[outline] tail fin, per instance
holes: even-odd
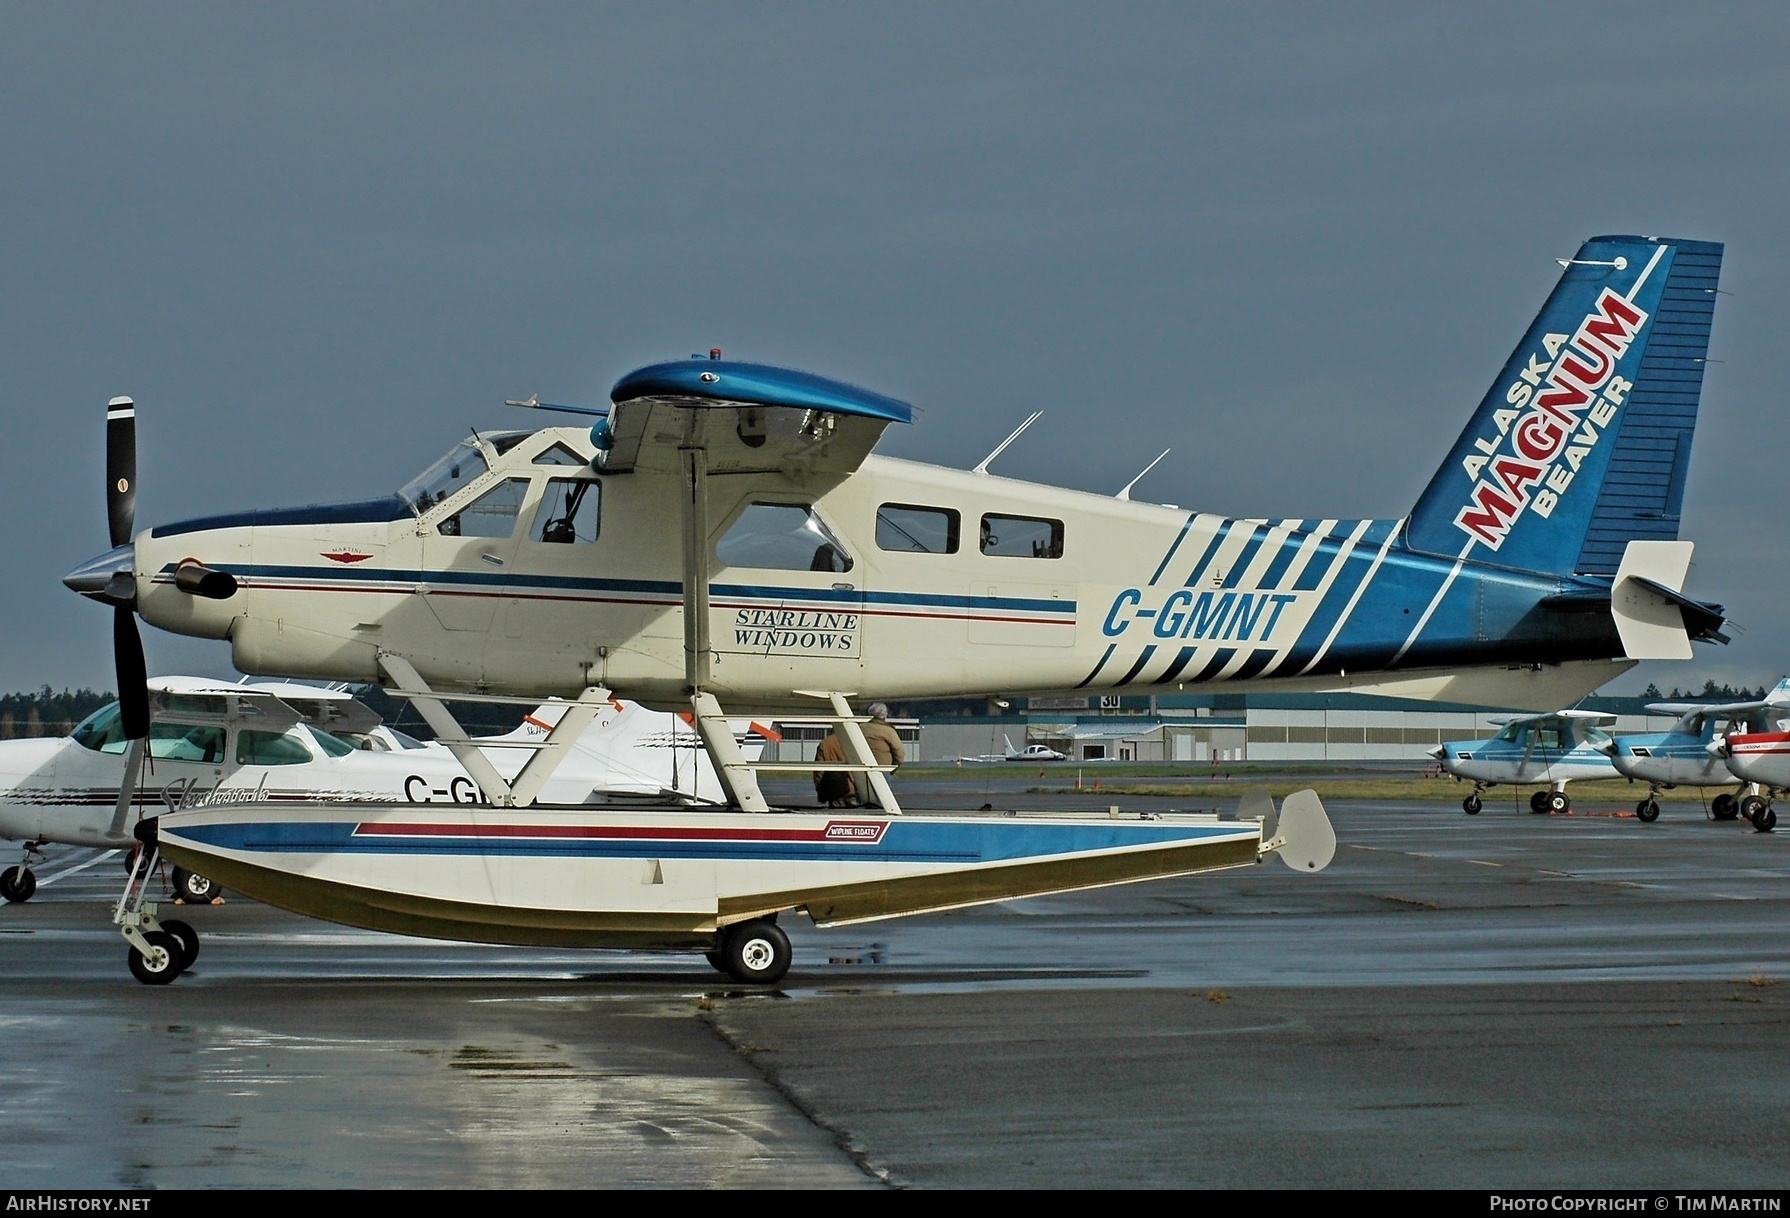
[[[1452,557],[1472,551],[1483,561],[1551,574],[1615,575],[1629,540],[1669,541],[1676,538],[1723,250],[1719,243],[1608,235],[1588,240],[1565,266],[1558,284],[1410,515],[1406,540],[1416,550]]]

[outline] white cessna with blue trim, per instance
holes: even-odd
[[[1682,594],[1691,549],[1676,532],[1721,256],[1719,244],[1608,236],[1584,244],[1411,514],[1402,520],[1237,519],[1023,482],[871,455],[885,427],[912,421],[909,404],[813,375],[712,357],[654,365],[622,377],[597,425],[486,433],[467,440],[396,495],[361,503],[212,517],[131,533],[132,470],[112,459],[113,550],[69,574],[69,586],[116,606],[122,688],[136,658],[131,612],[166,630],[228,640],[244,672],[385,683],[415,700],[446,741],[456,741],[443,701],[459,696],[573,699],[563,727],[610,693],[692,713],[738,812],[608,823],[530,810],[542,776],[528,768],[509,782],[463,758],[496,805],[458,818],[381,811],[280,820],[248,810],[162,818],[161,848],[248,894],[346,922],[481,940],[700,945],[737,976],[769,978],[787,965],[787,942],[768,919],[799,907],[821,922],[851,921],[1246,862],[1279,847],[1314,867],[1327,858],[1322,811],[1253,823],[904,817],[858,728],[848,700],[1158,688],[1269,679],[1283,688],[1368,691],[1539,709],[1568,704],[1639,659],[1688,657],[1693,639],[1719,639],[1723,611]],[[814,708],[817,697],[841,723],[851,757],[887,814],[844,821],[771,809],[721,716]]]

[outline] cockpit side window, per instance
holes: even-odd
[[[808,506],[756,502],[749,504],[716,545],[716,554],[723,566],[784,570],[801,570],[842,573],[852,570],[853,560]]]
[[[529,480],[524,478],[505,479],[465,508],[441,522],[438,529],[442,535],[487,538],[506,538],[511,535],[529,486]]]
[[[600,521],[601,483],[594,479],[550,478],[529,533],[529,539],[536,542],[557,543],[590,543],[597,540]]]
[[[482,451],[470,441],[462,441],[439,460],[400,489],[399,494],[419,515],[425,513],[487,472],[488,466]]]
[[[119,702],[113,702],[93,713],[74,729],[71,736],[77,744],[90,750],[105,753],[122,754],[129,743],[123,734]]]

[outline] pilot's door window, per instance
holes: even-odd
[[[425,601],[443,627],[450,630],[489,631],[498,602],[506,592],[521,517],[531,484],[531,478],[509,478],[490,486],[468,502],[451,502],[448,513],[435,524],[434,536],[425,536],[424,555],[430,586]]]
[[[441,522],[438,530],[442,535],[475,538],[507,539],[513,534],[516,520],[529,486],[529,479],[512,478],[505,480]]]

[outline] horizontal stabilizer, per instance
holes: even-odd
[[[1264,796],[1259,801],[1267,805],[1269,815],[1263,815],[1262,855],[1277,854],[1283,863],[1295,871],[1314,872],[1323,870],[1333,859],[1336,847],[1335,832],[1316,791],[1305,789],[1287,796],[1275,814],[1271,800]],[[1245,797],[1239,808],[1240,813],[1260,806],[1250,797]]]

